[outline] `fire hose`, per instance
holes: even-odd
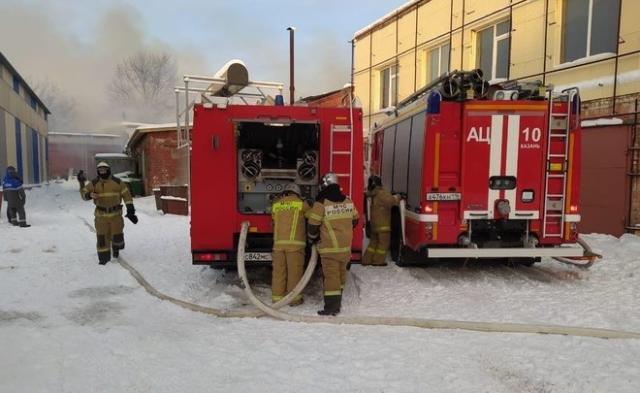
[[[563,263],[576,266],[582,268],[587,268],[591,267],[596,260],[602,258],[602,255],[595,253],[588,244],[582,238],[578,237],[577,242],[584,250],[584,257],[578,259],[574,259],[562,257],[558,257],[552,258],[558,261]]]
[[[272,305],[267,305],[256,297],[249,283],[246,271],[244,258],[246,239],[249,226],[249,222],[243,222],[238,244],[237,262],[239,275],[243,283],[245,293],[257,310],[238,310],[218,309],[195,304],[169,296],[157,290],[132,266],[120,256],[119,262],[150,295],[190,310],[220,317],[236,318],[249,317],[258,317],[265,314],[274,318],[287,321],[309,323],[327,323],[341,325],[370,325],[414,327],[432,329],[462,330],[484,332],[546,334],[562,335],[609,339],[640,339],[640,333],[608,329],[573,327],[552,325],[484,322],[427,319],[400,317],[383,317],[367,316],[337,317],[306,315],[295,315],[278,310],[288,304],[304,290],[314,272],[317,262],[317,252],[314,246],[309,263],[301,280],[292,291],[280,301]]]
[[[548,334],[601,338],[640,339],[640,333],[605,329],[533,324],[501,323],[426,319],[399,317],[371,317],[365,316],[343,317],[337,317],[290,314],[276,309],[266,304],[256,297],[252,290],[247,277],[244,260],[244,250],[249,224],[246,220],[242,225],[238,245],[237,261],[239,275],[244,285],[244,291],[251,302],[261,311],[274,318],[293,322],[362,325],[377,325],[414,327],[434,329],[453,329],[486,332]],[[313,260],[309,265],[305,274],[312,268],[314,268],[317,261]]]

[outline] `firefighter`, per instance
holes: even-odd
[[[280,300],[297,285],[302,276],[304,267],[306,239],[305,214],[311,207],[301,199],[301,191],[298,185],[292,182],[286,186],[282,196],[274,201],[272,205],[272,211],[274,244],[272,252],[272,301],[275,303]],[[298,295],[289,305],[296,306],[303,303],[302,295]]]
[[[113,257],[118,259],[119,251],[125,247],[123,232],[124,227],[121,200],[126,203],[126,216],[132,223],[136,224],[138,220],[129,190],[125,184],[111,174],[110,166],[104,162],[100,162],[97,166],[98,177],[86,184],[86,178],[82,170],[77,176],[80,186],[80,193],[83,200],[93,200],[95,207],[95,228],[97,239],[97,249],[99,264],[104,266],[111,258],[111,251],[113,251]]]
[[[321,258],[321,262],[324,279],[324,310],[317,311],[319,315],[330,315],[334,316],[340,312],[342,293],[346,282],[347,266],[350,260],[353,235],[353,230],[358,220],[358,213],[353,202],[342,193],[338,181],[336,174],[329,172],[323,176],[320,191],[313,206],[307,215],[308,221],[308,237],[311,243],[318,242],[317,248]]]
[[[362,260],[362,265],[381,266],[386,266],[386,255],[390,245],[391,235],[391,208],[398,205],[399,201],[399,196],[393,195],[382,186],[382,182],[380,177],[374,175],[369,178],[366,196],[371,199],[369,215],[370,215],[370,240]]]
[[[30,225],[26,223],[26,215],[24,207],[26,202],[26,195],[23,186],[23,182],[13,166],[8,166],[2,182],[3,192],[3,197],[7,202],[7,215],[11,224],[15,226],[26,227],[30,227]]]

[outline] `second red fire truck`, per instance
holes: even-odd
[[[580,220],[580,144],[579,93],[576,88],[560,92],[545,92],[542,86],[513,84],[508,88],[490,88],[478,72],[456,72],[442,79],[399,109],[390,111],[390,118],[373,131],[370,172],[380,176],[384,185],[393,192],[405,195],[407,204],[400,211],[394,231],[400,264],[411,258],[509,258],[531,262],[542,257],[557,257],[564,261],[583,256],[583,248],[577,247],[578,237],[577,225]]]

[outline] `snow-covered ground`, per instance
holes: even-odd
[[[32,228],[14,228],[0,221],[0,392],[466,392],[640,392],[640,340],[609,340],[556,336],[465,332],[397,327],[343,326],[281,322],[268,319],[222,319],[188,311],[148,295],[120,265],[111,263],[103,267],[97,265],[91,203],[81,201],[74,183],[53,184],[28,192],[27,215]],[[354,266],[350,271],[343,308],[343,315],[411,316],[424,318],[553,324],[640,331],[640,238],[589,235],[584,237],[605,258],[587,271],[546,261],[531,268],[480,264],[440,264],[428,267],[399,268],[393,264],[383,268]],[[235,274],[190,265],[188,218],[156,213],[153,198],[135,199],[141,222],[135,226],[127,222],[125,233],[127,249],[121,254],[159,290],[182,299],[217,308],[249,307]],[[305,292],[305,305],[286,311],[313,314],[321,305],[321,284],[317,276]],[[269,294],[269,270],[260,268],[250,273],[256,290],[267,299]]]

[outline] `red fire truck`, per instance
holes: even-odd
[[[202,102],[193,105],[193,126],[191,148],[191,245],[193,264],[224,268],[235,267],[238,237],[242,221],[250,221],[245,258],[249,266],[270,263],[272,240],[271,202],[291,181],[299,185],[305,199],[314,199],[318,192],[319,178],[325,173],[331,171],[337,173],[344,194],[359,196],[353,199],[358,210],[362,212],[363,168],[362,113],[360,108],[332,108],[282,105],[281,97],[276,96],[278,105],[270,104],[271,98],[261,93],[265,88],[276,87],[281,91],[282,85],[244,80],[240,83],[232,81],[233,77],[230,72],[217,78],[188,76],[190,82],[197,80],[209,81],[212,85],[202,90]],[[354,231],[352,259],[360,260],[363,231],[361,222]],[[247,102],[257,96],[264,102],[258,104]],[[245,103],[232,103],[239,98]],[[253,87],[257,93],[248,92]]]
[[[480,72],[454,72],[405,102],[403,108],[390,110],[390,118],[373,131],[370,166],[371,173],[380,176],[384,185],[392,191],[406,196],[406,204],[401,210],[394,230],[399,264],[426,258],[510,258],[530,264],[542,257],[558,257],[564,261],[583,256],[583,249],[577,246],[577,225],[580,220],[580,142],[579,93],[576,88],[558,93],[544,92],[543,86],[511,84],[510,88],[490,87],[481,78]]]

